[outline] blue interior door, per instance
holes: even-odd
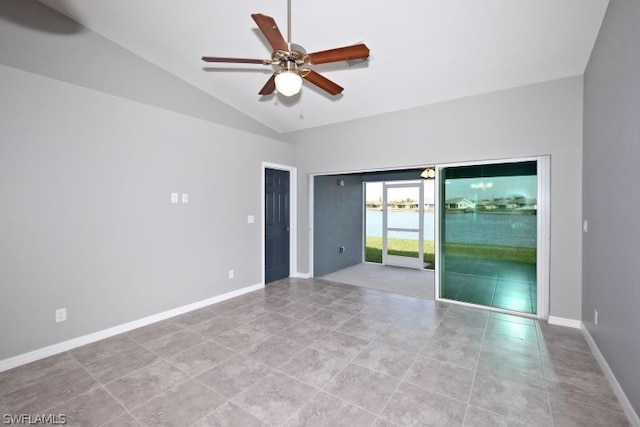
[[[290,256],[290,220],[289,216],[290,208],[289,179],[289,171],[266,169],[265,174],[265,284],[289,276],[290,268],[289,262]]]

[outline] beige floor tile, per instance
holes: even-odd
[[[295,378],[304,383],[321,388],[349,363],[345,360],[337,358],[313,349],[307,348],[299,354],[279,368],[280,371]]]
[[[229,398],[235,396],[272,372],[271,368],[245,356],[240,355],[232,358],[222,363],[198,376],[197,379],[217,392]]]
[[[369,344],[369,341],[337,332],[331,332],[310,346],[310,347],[328,354],[348,360],[352,360],[359,353]]]
[[[179,353],[173,356],[168,359],[173,365],[190,376],[196,376],[201,374],[236,355],[237,353],[227,348],[213,342],[206,341]]]
[[[192,424],[208,414],[225,402],[226,398],[208,388],[196,380],[190,380],[166,392],[132,411],[132,415],[145,426],[176,426],[183,425],[187,426]]]
[[[234,426],[251,427],[269,427],[267,424],[261,421],[238,406],[231,402],[227,402],[219,407],[208,416],[194,425],[194,427],[230,427]]]
[[[434,359],[419,356],[414,362],[404,378],[405,382],[411,383],[422,387],[465,402],[468,401],[474,377],[474,371]]]
[[[382,413],[382,418],[389,420],[399,426],[460,426],[463,422],[466,407],[465,403],[422,388],[408,383],[402,383],[394,394]]]
[[[530,386],[504,380],[498,379],[491,375],[477,374],[473,387],[470,402],[473,405],[497,414],[528,424],[543,426],[551,426],[551,416],[549,408],[549,400],[546,391]]]
[[[281,373],[274,372],[261,380],[237,396],[233,398],[233,402],[256,417],[269,424],[280,424],[290,418],[293,413],[301,408],[318,390]]]
[[[318,393],[298,412],[283,425],[288,427],[301,426],[325,426],[340,427],[371,426],[376,419],[374,415],[346,402],[324,393]]]
[[[155,323],[133,330],[127,333],[126,336],[140,343],[144,343],[163,336],[177,332],[183,329],[182,327],[172,321],[172,318]]]
[[[82,364],[86,366],[98,360],[108,357],[137,345],[137,343],[124,334],[121,334],[80,347],[69,352],[71,355]]]
[[[555,426],[572,427],[599,427],[603,426],[612,427],[626,427],[630,425],[629,421],[622,412],[611,411],[595,407],[572,400],[567,399],[561,396],[550,393],[549,397]]]
[[[273,368],[277,368],[301,352],[305,347],[304,345],[294,341],[288,340],[279,336],[273,336],[243,352],[244,355],[268,366]]]
[[[53,414],[64,414],[66,419],[65,426],[76,426],[80,427],[99,426],[125,413],[125,408],[112,397],[105,389],[100,387],[78,396],[53,408],[49,412]]]
[[[284,338],[302,343],[302,344],[309,345],[321,339],[330,333],[332,330],[306,321],[302,321],[282,331],[278,335]]]
[[[202,336],[194,332],[187,330],[182,330],[147,342],[143,345],[160,356],[166,358],[174,355],[182,351],[198,344],[204,340]]]
[[[526,424],[523,424],[511,419],[505,417],[471,405],[469,405],[466,414],[464,424],[465,427],[525,427]]]
[[[3,396],[5,404],[11,413],[21,414],[38,413],[82,394],[99,385],[83,367],[79,367],[62,372],[57,375],[48,377],[25,387],[16,390]]]
[[[416,358],[416,353],[407,352],[395,347],[388,346],[378,342],[372,342],[360,352],[352,362],[378,372],[398,378],[402,378]]]
[[[140,345],[137,344],[133,347],[99,360],[86,366],[86,369],[99,381],[103,384],[107,384],[133,372],[148,366],[156,362],[160,357]]]
[[[129,409],[134,408],[146,402],[164,392],[184,382],[190,378],[187,375],[165,361],[159,361],[159,362],[131,374],[106,385],[107,390],[112,394]]]
[[[82,365],[68,353],[65,352],[60,354],[45,358],[4,372],[0,372],[0,396],[5,395],[17,390],[39,382],[76,368]]]
[[[347,401],[357,406],[375,414],[379,414],[391,397],[400,380],[396,378],[353,364],[350,364],[336,375],[323,389],[324,391]]]

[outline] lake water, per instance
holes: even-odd
[[[445,215],[445,235],[447,241],[452,242],[488,244],[527,247],[537,247],[537,215],[516,215],[484,213],[480,214],[466,213],[450,213]],[[418,228],[419,212],[394,211],[389,213],[389,226],[399,228]],[[382,212],[366,210],[366,236],[382,237]],[[424,240],[434,240],[434,229],[435,213],[428,212],[423,214],[425,227],[424,234]],[[404,232],[389,232],[389,237],[396,237],[416,239],[416,233]]]

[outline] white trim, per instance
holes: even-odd
[[[0,372],[4,371],[76,348],[138,328],[170,318],[207,306],[264,288],[264,283],[253,285],[193,303],[139,319],[106,329],[58,343],[3,360],[0,360]]]
[[[441,256],[439,248],[441,247],[441,238],[440,234],[441,218],[440,206],[441,190],[442,166],[434,165],[436,171],[434,185],[434,265],[434,298],[437,302],[443,300],[440,295],[441,285],[440,275],[441,269]]]
[[[548,323],[551,325],[563,326],[578,329],[582,329],[582,322],[579,320],[559,317],[550,315],[548,318]]]
[[[631,403],[625,393],[609,366],[606,360],[600,351],[598,347],[585,325],[581,323],[581,328],[585,337],[585,338],[605,376],[608,380],[625,414],[632,425],[636,426],[640,426],[640,418],[633,408]]]
[[[314,269],[315,265],[314,260],[314,235],[313,231],[315,226],[314,219],[314,193],[315,189],[314,184],[316,175],[312,174],[308,174],[308,218],[309,224],[308,231],[309,249],[308,247],[309,256],[308,254],[309,259],[308,264],[309,262],[309,274],[308,272],[310,278],[314,277]]]
[[[291,277],[298,278],[303,278],[307,279],[312,277],[310,273],[305,273],[297,272]]]
[[[273,169],[287,171],[289,172],[289,189],[290,199],[289,220],[290,232],[289,241],[290,239],[289,264],[290,268],[289,275],[291,277],[295,276],[297,271],[297,206],[297,168],[292,166],[278,164],[266,162],[262,162],[261,183],[261,219],[262,233],[261,238],[262,246],[261,250],[262,258],[261,262],[262,268],[262,283],[265,283],[265,232],[266,228],[265,223],[265,174],[266,169]]]
[[[397,182],[391,181],[382,181],[382,265],[389,266],[396,266],[424,270],[424,179],[419,180],[406,180]],[[388,202],[389,204],[388,190],[397,188],[418,188],[418,229],[394,227],[389,227],[388,221],[389,215]],[[396,231],[413,232],[418,233],[418,257],[414,258],[405,256],[392,255],[388,253],[388,231]]]
[[[361,207],[363,205],[361,226],[362,230],[362,243],[361,260],[362,264],[366,262],[366,246],[367,214],[367,207],[366,203],[367,189],[367,183],[363,179],[362,186],[362,192]]]
[[[550,198],[551,183],[550,182],[551,160],[550,156],[539,156],[537,163],[538,186],[537,203],[537,237],[538,245],[537,252],[536,269],[537,285],[539,290],[537,293],[537,314],[540,319],[548,319],[550,308],[549,304],[550,286],[550,216],[551,211]]]

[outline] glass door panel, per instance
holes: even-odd
[[[424,269],[424,189],[422,180],[398,183],[383,183],[383,264]]]
[[[537,217],[538,181],[536,161],[454,167],[442,168],[440,199],[440,298],[533,314],[537,314]]]

